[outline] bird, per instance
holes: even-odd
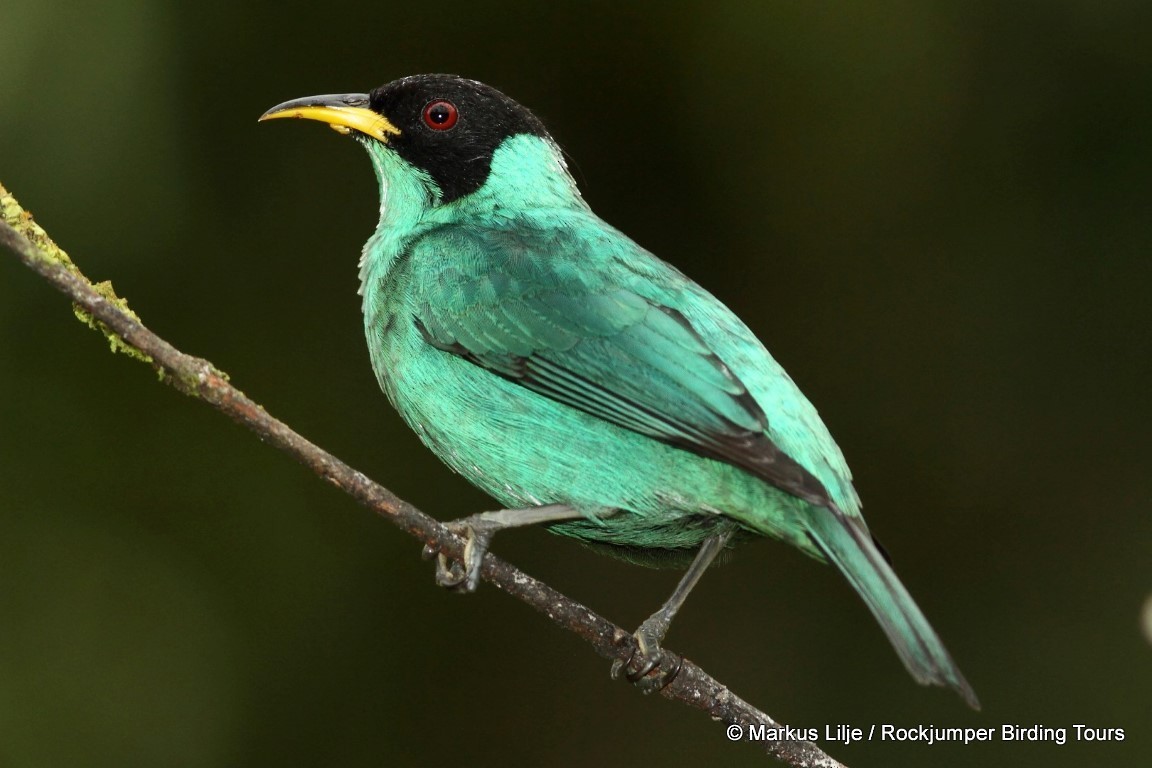
[[[330,94],[294,99],[268,109],[259,120],[293,118],[320,121],[366,148],[380,188],[380,220],[360,255],[359,274],[364,326],[372,368],[386,396],[423,443],[449,467],[504,505],[448,524],[467,541],[461,562],[437,554],[436,582],[465,593],[476,590],[484,557],[497,531],[534,524],[635,564],[688,566],[671,597],[636,630],[633,656],[612,669],[648,691],[667,685],[676,670],[661,646],[673,618],[707,567],[724,551],[761,536],[777,539],[839,569],[870,610],[914,680],[950,688],[976,710],[978,698],[868,530],[845,458],[811,403],[746,324],[705,288],[598,217],[581,195],[557,144],[535,114],[494,87],[456,75],[424,74],[400,78],[366,93]]]

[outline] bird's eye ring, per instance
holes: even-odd
[[[445,131],[455,127],[459,117],[458,110],[454,104],[445,100],[437,100],[429,103],[424,107],[422,117],[428,128],[438,131]]]

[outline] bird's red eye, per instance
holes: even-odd
[[[455,105],[448,101],[440,100],[428,103],[423,110],[423,121],[430,128],[437,131],[445,131],[454,127],[458,120],[458,111]]]

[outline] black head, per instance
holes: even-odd
[[[549,136],[542,123],[529,110],[497,90],[482,83],[452,75],[416,75],[391,82],[372,91],[369,95],[368,108],[385,118],[399,130],[399,134],[388,137],[388,145],[407,161],[428,173],[441,189],[445,203],[480,189],[489,173],[493,153],[504,139],[519,134]]]
[[[506,138],[521,134],[549,137],[543,125],[530,111],[490,86],[453,75],[417,75],[396,80],[367,94],[349,93],[307,97],[285,102],[267,111],[260,120],[290,117],[318,120],[345,134],[352,134],[364,141],[380,141],[413,165],[425,171],[441,189],[443,202],[450,202],[477,190],[485,183],[490,171],[493,154]]]

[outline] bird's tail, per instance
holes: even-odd
[[[808,522],[809,537],[826,558],[838,567],[862,598],[876,618],[911,675],[920,683],[952,687],[974,710],[980,708],[977,697],[955,664],[939,638],[875,544],[863,525],[835,510],[821,509]]]

